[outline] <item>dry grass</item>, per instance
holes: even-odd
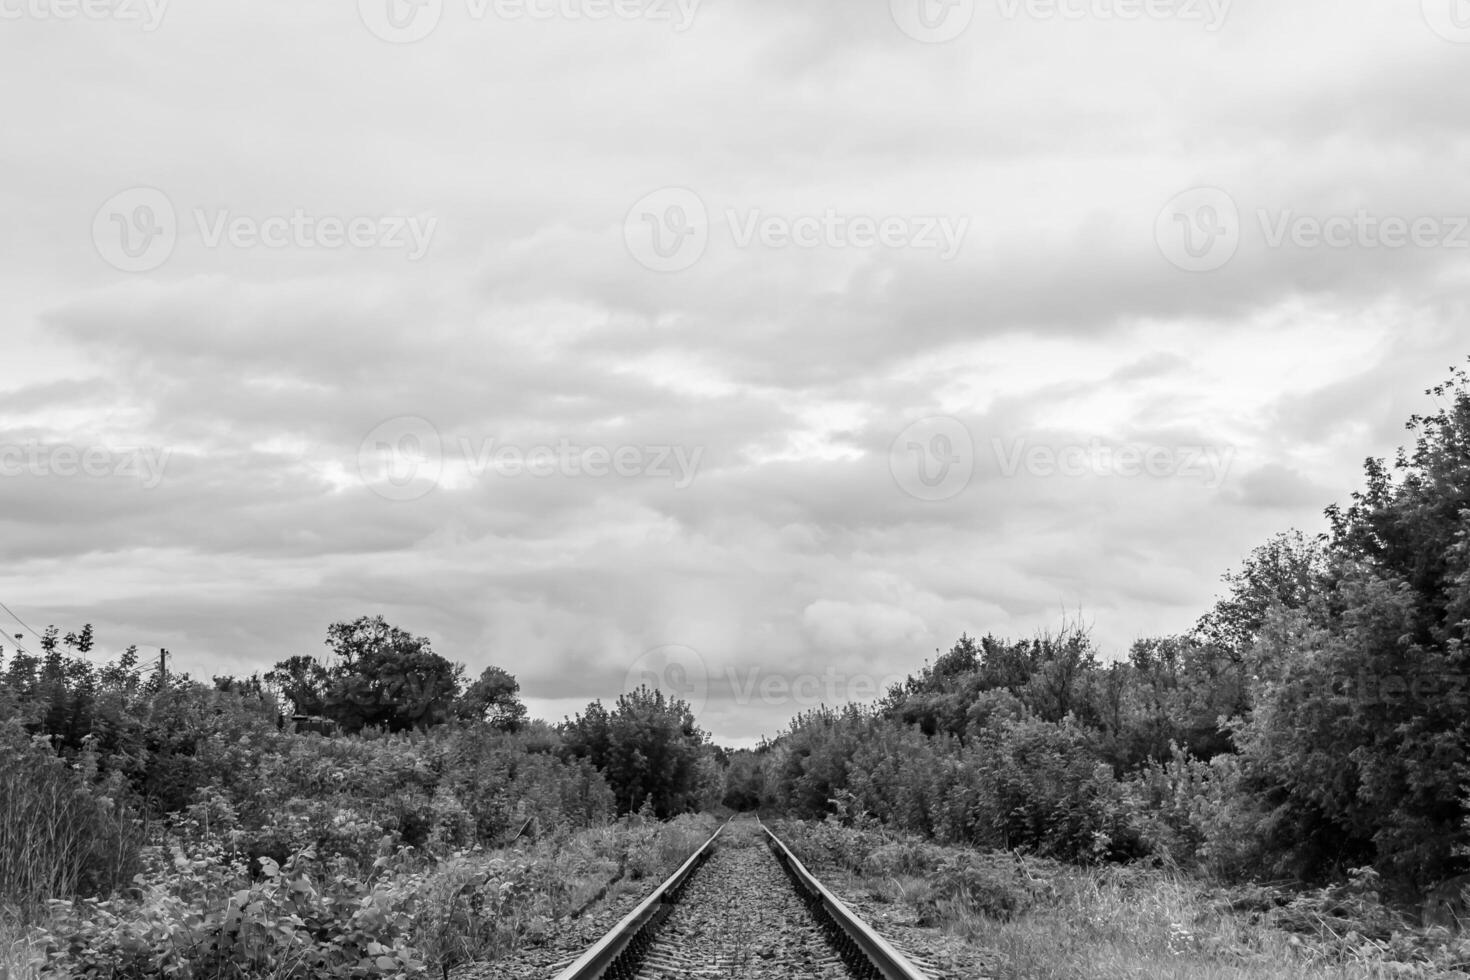
[[[982,915],[956,899],[939,904],[940,926],[946,931],[1004,955],[1008,976],[1033,980],[1293,980],[1377,980],[1384,978],[1449,978],[1470,976],[1429,962],[1401,962],[1380,957],[1380,949],[1367,941],[1330,943],[1277,929],[1262,914],[1233,911],[1201,884],[1181,876],[1158,873],[1132,874],[1077,870],[1053,880],[1055,894],[1009,920]]]
[[[909,906],[919,926],[937,929],[989,954],[984,959],[1002,964],[993,974],[1007,980],[1338,980],[1470,980],[1470,936],[1417,928],[1417,922],[1379,903],[1372,873],[1320,892],[1290,893],[1260,885],[1222,888],[1181,871],[1117,866],[1086,868],[1022,856],[939,845],[898,834],[792,821],[780,825],[785,840],[821,875],[839,881],[857,898]]]
[[[32,931],[13,922],[0,919],[0,980],[39,980],[39,963],[44,954],[42,947],[33,937]]]
[[[68,897],[79,892],[106,893],[126,881],[136,869],[140,833],[124,811],[46,747],[33,745],[17,728],[9,727],[0,732],[0,904],[24,921],[51,898]]]

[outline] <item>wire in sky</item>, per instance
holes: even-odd
[[[43,637],[22,620],[6,605],[0,601],[0,609],[3,609],[13,619],[32,635],[40,641],[44,642]]]

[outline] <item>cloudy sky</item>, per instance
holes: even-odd
[[[1080,614],[1108,656],[1140,636],[1186,629],[1213,599],[1220,575],[1276,530],[1321,528],[1321,509],[1357,487],[1364,457],[1392,452],[1428,387],[1470,351],[1464,306],[1470,271],[1470,4],[1458,0],[422,0],[0,0],[0,79],[7,92],[0,152],[0,309],[5,367],[0,383],[0,599],[31,626],[95,624],[104,649],[167,647],[192,674],[245,673],[320,647],[329,622],[380,612],[476,672],[494,662],[516,673],[533,713],[554,719],[649,677],[685,694],[721,742],[747,745],[816,701],[863,697],[968,632],[1028,635]]]

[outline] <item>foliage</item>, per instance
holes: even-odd
[[[842,827],[834,820],[820,824],[780,822],[777,831],[807,865],[848,900],[855,896],[909,907],[903,914],[884,907],[883,918],[910,919],[971,941],[995,961],[983,975],[1124,978],[1198,976],[1250,980],[1362,980],[1399,977],[1409,980],[1464,980],[1470,976],[1470,938],[1439,929],[1421,929],[1381,899],[1381,882],[1373,869],[1357,868],[1341,885],[1298,892],[1258,885],[1220,888],[1170,869],[1109,865],[1081,868],[1028,856],[939,845],[888,830]],[[866,851],[869,860],[849,859]]]
[[[281,978],[438,976],[459,963],[496,956],[523,943],[535,943],[624,875],[660,877],[676,868],[714,829],[707,820],[686,820],[664,825],[627,823],[524,848],[456,851],[432,863],[385,837],[366,872],[344,858],[326,860],[309,848],[281,862],[265,857],[253,863],[232,856],[233,823],[207,819],[205,807],[195,809],[165,846],[151,848],[138,900],[54,901],[48,926],[31,939],[46,947],[50,976],[142,978],[174,976],[191,980],[236,980],[264,976]]]
[[[698,727],[687,703],[642,685],[634,691],[621,695],[611,713],[598,701],[561,727],[565,750],[570,758],[584,759],[602,773],[613,790],[619,813],[637,812],[646,801],[660,819],[697,809],[707,796],[717,800],[724,787],[708,785],[718,774],[700,761],[709,756],[708,736]]]
[[[124,801],[119,779],[96,781],[96,753],[84,752],[74,768],[58,757],[43,738],[28,736],[14,721],[0,722],[0,892],[10,912],[27,919],[43,901],[57,894],[105,894],[129,879],[136,867],[141,834],[133,814]]]
[[[456,707],[456,713],[461,717],[489,723],[492,727],[506,731],[515,731],[525,723],[526,708],[518,699],[519,685],[514,676],[494,665],[485,669],[480,676],[466,691]]]
[[[362,617],[351,623],[334,623],[329,629],[327,642],[336,656],[326,694],[325,712],[348,732],[358,732],[367,727],[380,727],[392,732],[426,728],[447,722],[460,691],[463,669],[433,651],[427,638],[415,637],[378,617]]]
[[[808,819],[839,813],[940,840],[1016,849],[1084,863],[1144,857],[1230,879],[1265,875],[1319,884],[1342,880],[1352,868],[1372,866],[1388,895],[1405,904],[1470,869],[1470,655],[1464,636],[1470,620],[1470,373],[1455,368],[1448,383],[1428,391],[1439,410],[1409,420],[1416,442],[1391,464],[1368,460],[1365,485],[1348,508],[1330,508],[1331,537],[1282,533],[1255,550],[1225,580],[1227,591],[1187,634],[1139,639],[1124,659],[1104,663],[1079,623],[1020,642],[966,635],[868,711],[851,706],[804,713],[757,755],[759,773],[742,768],[733,800],[747,806],[756,786],[763,806]]]

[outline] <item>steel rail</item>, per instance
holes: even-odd
[[[770,846],[814,914],[828,929],[831,939],[852,971],[860,977],[881,978],[885,980],[930,980],[930,978],[856,915],[814,876],[804,866],[783,842],[762,822],[760,826],[767,836]]]
[[[813,876],[768,826],[757,820],[770,848],[803,900],[853,974],[861,980],[927,980],[931,979],[857,916]],[[601,939],[556,976],[553,980],[633,980],[642,957],[652,943],[651,933],[666,918],[684,886],[709,856],[727,821],[683,865]]]
[[[598,980],[605,977],[609,980],[631,980],[638,960],[649,943],[648,928],[657,925],[668,914],[671,905],[691,876],[706,859],[725,826],[721,825],[709,839],[687,859],[683,865],[601,939],[558,975],[554,980]]]

